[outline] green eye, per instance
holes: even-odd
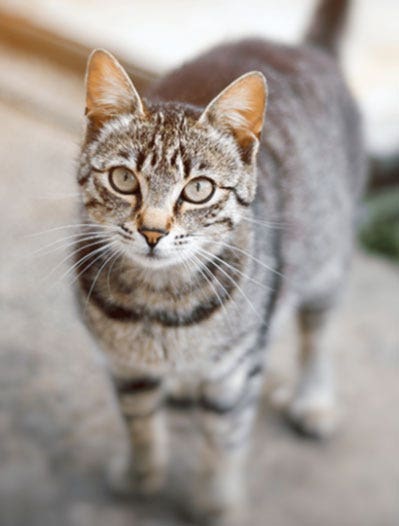
[[[122,167],[117,167],[112,169],[109,175],[109,180],[111,185],[113,189],[120,193],[125,194],[131,194],[136,193],[139,189],[139,185],[138,181],[136,177],[131,171],[126,168]]]
[[[213,196],[215,189],[215,183],[209,179],[205,177],[199,177],[194,179],[187,184],[182,193],[182,198],[187,201],[193,203],[199,204],[203,203],[207,201]]]

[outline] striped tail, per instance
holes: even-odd
[[[309,44],[323,49],[330,54],[337,56],[341,35],[345,25],[349,9],[350,0],[321,0],[312,19],[305,37],[305,42]]]

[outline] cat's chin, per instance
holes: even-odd
[[[134,264],[146,269],[154,269],[158,270],[164,268],[169,268],[175,266],[181,265],[181,260],[175,257],[171,256],[164,256],[153,254],[129,254],[128,257]]]

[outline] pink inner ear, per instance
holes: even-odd
[[[244,75],[231,84],[215,99],[210,104],[204,112],[217,127],[218,123],[221,127],[231,129],[239,142],[247,143],[249,141],[253,141],[254,137],[259,138],[263,125],[267,95],[267,90],[265,80],[262,74],[255,72]]]
[[[143,104],[130,79],[122,67],[112,55],[102,50],[97,50],[90,56],[87,72],[87,80],[86,113],[91,120],[97,125],[116,115],[129,112],[135,112],[144,113]]]
[[[225,117],[236,133],[245,135],[252,134],[258,138],[261,132],[263,124],[266,101],[266,92],[264,78],[257,74],[252,74],[232,85],[230,89],[221,96],[221,109],[224,113]]]

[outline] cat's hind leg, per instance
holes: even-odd
[[[328,322],[330,317],[331,307],[301,306],[297,314],[300,340],[299,359],[299,374],[294,394],[288,409],[288,415],[296,430],[305,435],[316,438],[321,438],[329,435],[335,430],[337,417],[333,369],[331,351],[326,343]]]
[[[154,377],[141,376],[129,379],[115,379],[115,385],[121,412],[125,420],[131,444],[131,454],[127,460],[118,460],[110,471],[111,483],[114,489],[121,492],[134,491],[143,494],[150,494],[160,489],[164,481],[167,462],[167,451],[165,421],[163,405],[164,394],[162,380]]]

